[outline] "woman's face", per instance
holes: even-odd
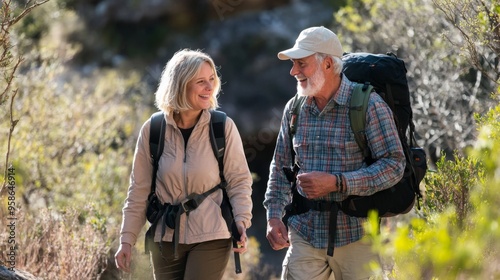
[[[189,103],[194,110],[201,110],[210,108],[211,104],[210,101],[212,97],[214,89],[215,79],[215,74],[211,66],[208,62],[204,62],[200,67],[199,71],[194,77],[187,85],[187,99]]]

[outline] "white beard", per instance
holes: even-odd
[[[312,96],[316,95],[323,86],[325,82],[325,78],[323,74],[322,76],[321,70],[321,66],[319,64],[315,72],[311,77],[307,78],[307,84],[305,88],[301,87],[299,82],[297,85],[297,93],[302,96]]]

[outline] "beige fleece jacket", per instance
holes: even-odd
[[[163,203],[177,204],[193,193],[203,193],[220,183],[219,168],[210,143],[209,130],[210,112],[204,110],[188,141],[186,149],[182,135],[171,115],[166,116],[166,126],[164,150],[159,162],[159,168],[156,180],[156,194]],[[135,151],[128,193],[123,210],[123,216],[120,242],[134,245],[142,228],[146,222],[146,215],[147,199],[151,186],[152,164],[149,149],[150,120],[147,120],[141,128]],[[235,221],[242,221],[247,228],[251,226],[252,210],[252,179],[245,156],[240,135],[233,120],[228,117],[225,124],[226,147],[224,159],[224,175],[228,184],[227,190],[233,210]],[[190,244],[212,240],[229,238],[231,235],[221,214],[220,205],[222,201],[222,191],[218,190],[210,195],[199,207],[187,215],[183,214],[180,221],[179,244]],[[172,241],[173,230],[168,227],[162,241]],[[156,229],[154,241],[159,242],[161,233],[161,224]]]

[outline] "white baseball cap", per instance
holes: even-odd
[[[280,60],[297,59],[303,58],[311,55],[315,53],[322,53],[331,55],[342,58],[343,52],[342,46],[336,34],[330,30],[322,26],[319,27],[311,27],[306,29],[301,32],[295,42],[295,45],[291,48],[278,53],[278,57]]]

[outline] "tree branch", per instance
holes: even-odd
[[[9,109],[10,115],[10,127],[8,135],[8,139],[6,157],[5,162],[4,181],[0,189],[0,194],[2,194],[2,192],[7,183],[9,164],[10,152],[12,137],[15,128],[19,120],[18,119],[14,120],[14,116],[13,109],[14,100],[18,92],[19,91],[15,90],[12,95]]]

